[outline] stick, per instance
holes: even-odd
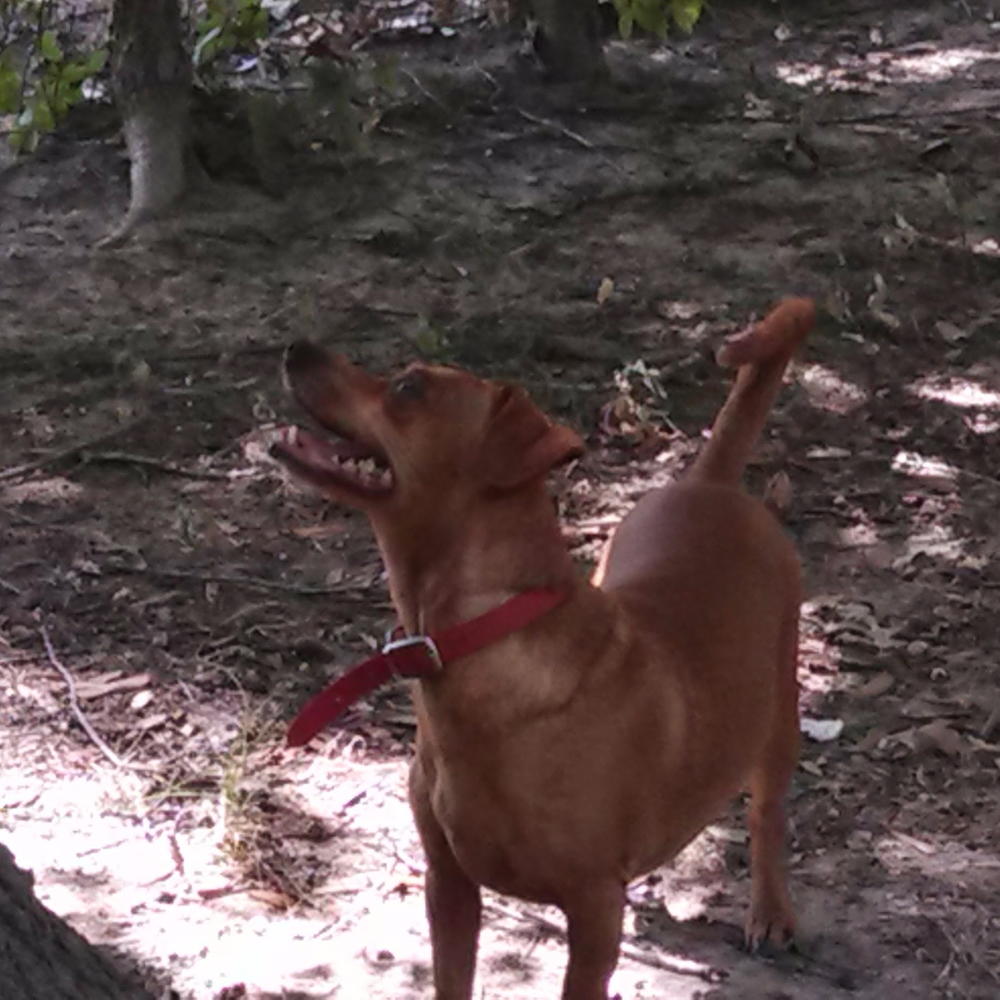
[[[168,461],[157,459],[152,457],[121,452],[88,452],[82,456],[85,462],[95,462],[131,464],[154,469],[165,473],[194,479],[229,480],[240,477],[230,472],[221,472],[188,468]],[[238,473],[243,470],[233,470]]]
[[[110,574],[124,574],[145,575],[170,580],[194,580],[204,582],[226,583],[249,588],[305,596],[327,596],[336,595],[341,597],[363,599],[363,588],[299,585],[234,574],[207,573],[146,567],[120,567],[102,567],[102,572]],[[387,606],[384,601],[375,606],[383,607]]]
[[[0,481],[5,481],[20,478],[25,475],[47,466],[57,464],[68,459],[75,457],[81,452],[112,439],[136,427],[142,420],[137,420],[113,430],[22,465],[13,467],[0,471]]]
[[[595,148],[594,144],[583,136],[553,121],[542,118],[517,107],[518,114],[526,120],[562,135],[579,144],[586,149],[593,151]]]
[[[136,770],[148,770],[150,769],[124,761],[103,739],[92,726],[80,707],[77,696],[74,678],[57,657],[46,626],[44,623],[39,627],[49,661],[62,677],[66,684],[71,708],[78,722],[90,739],[106,758],[117,767]]]
[[[727,977],[724,971],[679,958],[669,959],[645,949],[623,942],[620,951],[622,956],[645,965],[680,975],[695,976],[707,982],[717,983]],[[486,909],[498,915],[536,924],[546,931],[552,933],[565,941],[567,929],[544,915],[528,915],[494,901],[484,904]]]

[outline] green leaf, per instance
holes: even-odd
[[[85,64],[88,70],[88,75],[95,75],[103,69],[107,61],[108,55],[108,49],[101,48],[93,51],[86,57]]]
[[[40,40],[40,51],[44,60],[49,62],[56,63],[60,62],[63,57],[63,53],[56,36],[55,32],[50,30],[42,33]]]
[[[84,61],[73,61],[64,65],[61,69],[60,77],[64,82],[71,83],[77,83],[89,77],[92,73],[87,65]]]
[[[619,23],[618,27],[621,38],[626,39],[630,38],[631,36],[635,21],[634,12],[630,9],[619,13]]]
[[[2,59],[0,59],[0,114],[11,114],[17,111],[21,100],[21,82],[20,75]]]
[[[670,0],[670,11],[674,21],[684,32],[690,33],[699,19],[703,8],[703,0]]]
[[[649,33],[662,37],[666,36],[669,22],[664,0],[634,0],[634,13],[635,21],[641,28]]]
[[[36,130],[43,131],[50,131],[55,128],[56,121],[54,112],[48,101],[39,94],[32,101],[30,106],[31,120],[31,124]]]

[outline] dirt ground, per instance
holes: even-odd
[[[803,928],[800,955],[754,960],[736,947],[748,889],[746,826],[736,806],[669,867],[631,888],[626,954],[613,984],[623,998],[992,998],[1000,996],[1000,680],[997,435],[1000,424],[1000,25],[989,3],[969,3],[717,4],[691,38],[610,44],[615,86],[587,96],[539,83],[511,38],[471,20],[450,37],[400,37],[371,47],[399,58],[394,94],[357,95],[368,138],[349,153],[322,107],[303,110],[280,164],[281,198],[225,171],[181,213],[116,250],[93,249],[127,205],[127,169],[115,130],[84,115],[29,162],[0,173],[0,449],[0,837],[35,874],[41,899],[85,933],[182,998],[417,998],[431,995],[419,852],[401,789],[414,726],[404,686],[382,690],[304,752],[281,751],[282,724],[329,675],[361,658],[392,620],[380,564],[364,519],[291,488],[263,458],[268,426],[295,416],[281,389],[277,364],[288,340],[312,335],[382,369],[424,354],[518,380],[587,435],[590,452],[555,484],[580,561],[591,560],[616,517],[644,488],[672,477],[690,456],[726,390],[710,349],[783,293],[813,294],[824,317],[786,386],[751,474],[753,490],[769,489],[802,553],[808,581],[801,660],[806,742],[790,805],[792,885]],[[554,998],[564,957],[557,913],[489,897],[477,997]]]

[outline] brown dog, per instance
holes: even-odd
[[[393,379],[376,378],[306,342],[290,348],[286,375],[299,402],[337,441],[290,429],[273,451],[292,471],[332,497],[368,513],[387,566],[392,597],[403,627],[410,633],[436,632],[479,615],[522,592],[542,587],[563,590],[567,599],[536,621],[445,667],[416,686],[417,748],[410,775],[410,801],[427,857],[426,889],[437,1000],[471,999],[480,916],[480,886],[561,907],[567,918],[569,955],[563,1000],[603,1000],[618,956],[626,883],[674,857],[744,786],[750,789],[752,899],[746,927],[747,944],[784,943],[794,930],[783,862],[783,797],[796,764],[798,745],[796,658],[800,588],[797,555],[768,510],[740,490],[741,474],[778,391],[788,359],[814,322],[812,302],[788,299],[757,325],[728,339],[720,353],[720,363],[739,368],[735,385],[699,458],[680,483],[648,493],[618,527],[592,583],[581,580],[567,551],[545,484],[546,472],[582,452],[578,434],[546,418],[520,389],[485,381],[455,368],[414,365]]]

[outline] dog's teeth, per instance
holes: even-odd
[[[299,428],[293,424],[286,430],[286,442],[289,447],[297,447],[299,442]]]

